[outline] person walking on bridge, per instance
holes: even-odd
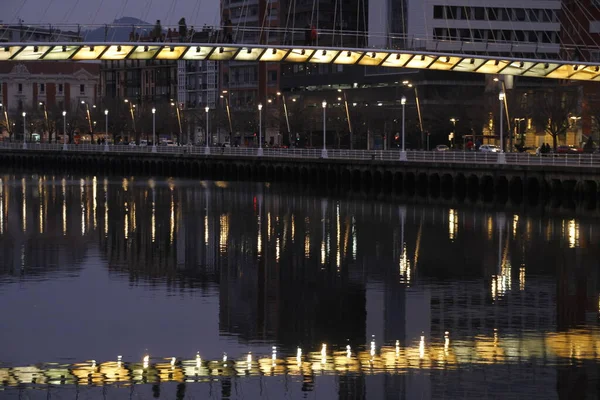
[[[159,20],[157,20],[152,32],[152,38],[154,42],[157,42],[161,40],[162,36],[162,30],[161,21]]]
[[[184,42],[186,40],[187,36],[187,26],[186,21],[184,17],[183,17],[179,20],[178,25],[179,23],[179,36],[180,42]]]

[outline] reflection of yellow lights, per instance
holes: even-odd
[[[39,177],[38,182],[38,190],[40,203],[39,204],[39,233],[42,234],[44,233],[44,215],[43,211],[44,207],[43,206],[44,192],[43,181],[42,177]]]
[[[225,254],[227,251],[227,247],[229,231],[229,218],[228,214],[222,214],[220,217],[220,250],[221,254]]]
[[[258,226],[257,245],[257,255],[259,255],[259,257],[262,253],[262,227],[260,214],[257,218]]]
[[[271,212],[268,212],[267,215],[267,238],[268,242],[270,242],[271,236],[271,231],[272,227],[271,222]]]
[[[85,198],[85,180],[81,178],[80,183],[80,196],[81,218],[81,235],[83,236],[85,235],[86,227],[86,220],[85,218],[86,210],[84,198]]]
[[[127,212],[126,211],[124,218],[124,234],[125,240],[128,240],[129,224],[129,216]]]
[[[209,230],[208,223],[209,223],[207,214],[206,216],[205,214],[204,221],[204,239],[205,245],[208,245],[209,237]]]
[[[170,210],[170,221],[169,219],[170,225],[170,243],[172,244],[174,240],[175,220],[175,206],[174,202],[173,193],[171,193]]]
[[[0,235],[4,234],[4,190],[3,183],[2,179],[0,179]]]
[[[95,230],[97,227],[97,179],[94,175],[93,180],[92,192],[93,200],[93,226]]]
[[[444,352],[446,355],[448,354],[450,341],[449,337],[449,333],[450,332],[446,331],[444,337]]]
[[[276,250],[275,259],[276,257],[276,262],[279,262],[280,260],[280,238],[278,237],[277,236],[275,250]]]
[[[568,234],[569,248],[575,248],[579,247],[579,223],[574,220],[570,220],[569,222],[568,220]]]
[[[525,267],[524,265],[520,267],[519,272],[519,287],[520,291],[526,290],[525,289]]]
[[[519,220],[519,216],[518,215],[514,215],[513,218],[513,237],[516,237],[517,233]]]
[[[336,262],[336,268],[337,272],[340,272],[341,264],[341,228],[340,211],[339,202],[336,207]]]
[[[410,283],[411,279],[411,269],[410,260],[408,260],[406,243],[402,243],[402,252],[400,256],[399,262],[399,266],[400,282]]]
[[[307,231],[305,235],[304,246],[304,250],[305,258],[308,259],[310,258],[310,235],[308,231]]]
[[[22,178],[22,231],[26,233],[27,223],[27,217],[26,212],[27,208],[26,189],[26,182],[25,178]]]
[[[321,264],[324,265],[325,265],[326,259],[326,250],[325,243],[324,239],[321,243]]]
[[[493,238],[493,220],[491,216],[488,216],[487,221],[487,232],[488,240],[492,240]]]
[[[154,244],[156,237],[156,212],[155,203],[153,200],[152,204],[151,219],[151,239]]]
[[[126,192],[128,191],[129,182],[127,178],[123,178],[122,185],[123,190]]]
[[[449,341],[449,333],[445,332],[443,341],[425,343],[425,335],[421,336],[419,341],[404,347],[397,340],[395,346],[381,346],[375,356],[368,351],[352,351],[349,345],[344,351],[334,351],[327,355],[327,346],[323,345],[319,351],[310,352],[304,361],[302,350],[297,348],[296,357],[280,355],[275,348],[269,356],[259,357],[249,353],[238,360],[229,360],[225,352],[222,359],[206,361],[205,368],[198,352],[193,360],[180,360],[170,357],[161,362],[151,364],[149,356],[145,356],[142,363],[125,363],[120,356],[117,362],[100,362],[92,361],[76,364],[59,366],[55,363],[44,363],[39,366],[0,367],[0,379],[11,387],[31,383],[34,377],[36,383],[55,380],[63,384],[88,385],[100,385],[117,382],[137,383],[198,381],[199,377],[212,379],[217,376],[260,376],[265,374],[277,376],[299,375],[312,376],[316,373],[333,374],[339,375],[349,373],[386,374],[405,374],[411,370],[455,370],[461,367],[494,364],[509,364],[517,360],[538,360],[545,366],[554,366],[558,362],[577,360],[598,361],[600,356],[600,330],[576,330],[522,337],[512,336],[500,336],[496,329],[492,335],[480,335],[464,340],[454,340],[451,347]]]
[[[291,239],[293,243],[295,240],[295,218],[293,213],[291,216]]]
[[[354,216],[352,218],[352,223],[351,227],[352,233],[352,259],[356,261],[357,253],[357,235],[355,223],[356,222]]]
[[[449,212],[448,226],[449,232],[449,239],[453,241],[456,237],[457,232],[458,234],[458,214],[456,210],[454,209],[450,209]]]
[[[62,191],[62,225],[63,235],[66,236],[67,230],[67,217],[66,196],[66,180],[64,177],[61,181]]]

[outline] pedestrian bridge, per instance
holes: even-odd
[[[67,61],[150,60],[185,60],[194,61],[205,60],[220,61],[305,63],[371,66],[399,68],[421,69],[508,75],[540,78],[600,81],[600,63],[550,59],[525,59],[514,57],[499,57],[487,55],[473,55],[424,50],[389,50],[314,46],[264,45],[221,43],[170,43],[126,42],[119,43],[101,42],[67,42],[61,43],[35,42],[3,43],[0,47],[0,61]]]

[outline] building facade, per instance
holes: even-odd
[[[561,0],[527,0],[523,1],[515,0],[486,0],[475,2],[468,0],[457,0],[450,3],[443,0],[430,0],[418,1],[412,0],[408,2],[407,13],[408,17],[407,32],[410,47],[422,48],[441,51],[462,51],[468,53],[496,55],[509,54],[532,58],[555,58],[559,56],[561,24],[560,20]]]
[[[99,64],[62,62],[53,63],[39,62],[18,63],[6,62],[0,62],[0,92],[3,106],[10,114],[38,109],[40,105],[45,105],[49,109],[68,110],[83,101],[89,104],[95,104],[98,99],[99,72],[100,68]]]

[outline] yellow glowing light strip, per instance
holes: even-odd
[[[112,60],[135,59],[181,60],[250,61],[303,63],[324,63],[348,65],[380,66],[402,68],[442,70],[491,74],[499,74],[557,79],[600,81],[600,63],[572,63],[554,60],[544,60],[484,57],[475,55],[443,54],[426,51],[395,51],[356,49],[275,46],[239,44],[201,44],[133,43],[60,43],[52,44],[42,42],[38,43],[5,43],[0,46],[0,60],[28,61],[89,60]]]

